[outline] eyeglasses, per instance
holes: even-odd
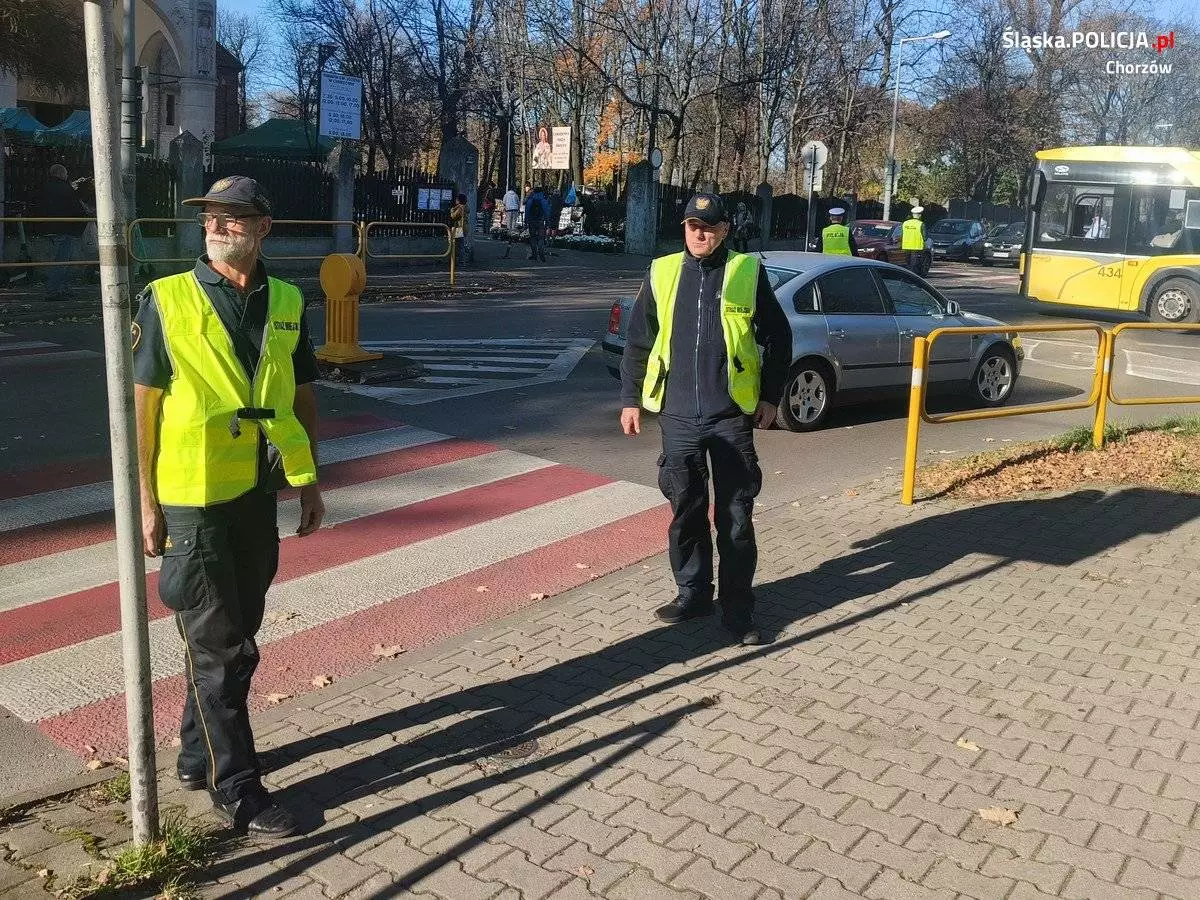
[[[223,213],[210,213],[204,212],[198,214],[196,218],[198,223],[202,228],[206,228],[210,222],[214,222],[220,228],[225,228],[232,224],[237,225],[244,224],[246,221],[262,217],[256,214],[238,215]]]

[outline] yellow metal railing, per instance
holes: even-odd
[[[439,259],[448,257],[450,282],[452,287],[455,282],[455,240],[454,233],[450,226],[444,223],[416,222],[397,222],[375,221],[362,226],[362,240],[361,245],[366,253],[360,255],[364,263],[369,259]],[[376,227],[415,228],[425,228],[442,229],[446,232],[447,250],[436,254],[379,254],[371,252],[369,240],[371,230]]]
[[[99,266],[99,259],[84,259],[80,260],[57,261],[51,260],[37,260],[6,262],[0,260],[0,268],[45,268],[61,266]],[[19,225],[53,223],[96,223],[97,219],[93,217],[87,218],[77,217],[0,217],[0,229],[6,223],[14,223]],[[24,243],[28,244],[31,238],[50,236],[44,235],[38,235],[26,236]]]
[[[912,372],[901,502],[907,506],[913,503],[920,424],[922,420],[932,424],[999,418],[1037,413],[1062,412],[1097,407],[1096,420],[1102,420],[1106,377],[1110,377],[1111,363],[1111,336],[1096,324],[1057,324],[1051,325],[963,327],[937,328],[926,338],[918,336],[914,339]],[[929,353],[934,342],[944,335],[1012,334],[1018,331],[1022,333],[1045,333],[1079,331],[1090,331],[1097,335],[1096,361],[1091,388],[1086,400],[1034,404],[942,414],[929,414],[925,407]],[[1103,424],[1097,446],[1102,446]]]

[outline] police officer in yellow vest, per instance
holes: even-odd
[[[911,211],[911,217],[903,222],[901,234],[901,250],[906,254],[906,267],[915,273],[919,273],[921,268],[920,263],[925,250],[926,239],[923,222],[920,217],[923,212],[923,206],[914,206]]]
[[[158,583],[161,602],[174,612],[183,643],[187,695],[182,717],[177,773],[183,789],[209,789],[216,812],[236,828],[261,837],[283,837],[296,832],[296,820],[270,798],[262,784],[247,709],[251,679],[260,657],[254,637],[263,620],[265,594],[276,573],[279,548],[275,491],[287,485],[300,488],[300,536],[319,529],[324,513],[316,466],[317,407],[312,383],[319,376],[298,287],[268,276],[257,257],[271,225],[270,206],[255,180],[235,175],[217,181],[204,197],[183,201],[204,208],[198,216],[207,250],[190,272],[155,280],[142,292],[133,326],[133,353],[145,556],[163,558]]]
[[[823,229],[820,235],[818,246],[818,251],[827,254],[851,256],[858,257],[858,251],[852,232],[844,223],[845,209],[841,207],[834,207],[829,212],[831,223]]]
[[[714,612],[713,554],[708,513],[710,477],[720,560],[717,598],[724,626],[745,646],[764,642],[754,622],[752,583],[758,557],[751,515],[762,477],[753,442],[753,427],[771,427],[791,359],[791,330],[757,257],[728,251],[723,242],[731,229],[719,195],[696,194],[686,206],[683,220],[686,251],[654,259],[633,307],[621,369],[621,428],[627,436],[641,433],[640,408],[658,413],[663,445],[657,482],[674,511],[669,531],[669,555],[678,590],[678,598],[655,611],[659,619],[672,624]]]

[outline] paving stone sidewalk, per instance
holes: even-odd
[[[280,845],[246,844],[212,866],[199,890],[204,897],[503,898],[922,898],[1195,898],[1200,896],[1200,668],[1198,664],[1200,497],[1133,487],[965,506],[939,499],[903,509],[891,482],[823,500],[806,500],[759,513],[761,618],[778,636],[768,648],[730,648],[712,620],[661,628],[650,611],[675,595],[664,558],[653,559],[270,711],[256,726],[280,800],[305,817],[309,833]],[[40,897],[39,869],[87,862],[79,842],[52,828],[83,827],[79,802],[64,801],[4,826],[0,889]],[[164,773],[162,802],[203,810],[204,797],[180,793]],[[978,813],[993,806],[1016,812],[1012,825],[992,824]]]

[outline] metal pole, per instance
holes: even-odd
[[[127,221],[136,218],[136,157],[138,142],[138,111],[139,101],[137,79],[135,24],[135,9],[137,0],[124,0],[124,40],[122,72],[121,166],[121,173]]]
[[[129,748],[128,752],[134,844],[143,845],[157,839],[159,830],[144,561],[142,549],[130,339],[130,287],[128,279],[125,218],[117,201],[117,168],[112,145],[114,84],[109,66],[113,49],[113,0],[84,0],[84,18],[96,197],[101,289],[111,447]]]
[[[811,231],[815,216],[815,212],[813,208],[814,190],[816,175],[816,168],[817,154],[814,152],[811,159],[811,164],[809,167],[809,180],[806,211],[806,237],[804,249],[805,252],[809,251],[811,246]]]
[[[905,39],[898,41],[895,67],[896,75],[888,153],[883,206],[883,217],[885,221],[890,220],[890,211],[894,177],[896,130],[901,69],[901,57],[903,44]]]
[[[928,355],[928,343],[926,338],[918,336],[914,339],[913,352],[913,362],[906,433],[905,454],[902,483],[902,505],[912,505],[914,498],[920,423],[924,405],[925,379]]]

